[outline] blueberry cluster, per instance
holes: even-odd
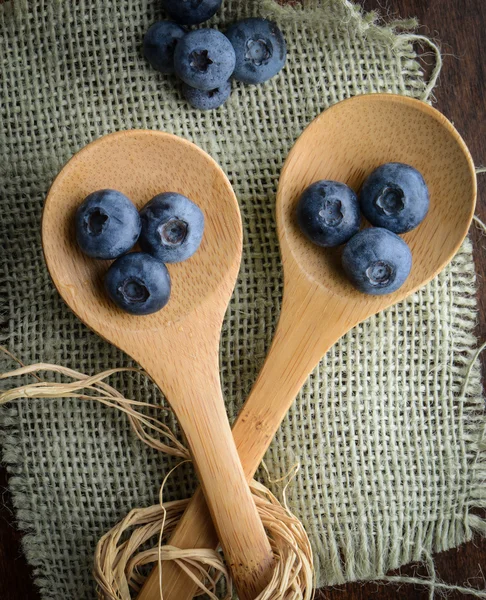
[[[275,75],[283,68],[286,58],[286,44],[283,34],[274,23],[262,18],[250,18],[238,21],[229,27],[225,35],[217,30],[209,28],[187,31],[186,26],[199,24],[211,18],[221,6],[222,0],[163,0],[163,5],[167,13],[174,21],[160,21],[151,26],[145,35],[143,44],[145,56],[153,68],[163,73],[175,73],[183,83],[182,92],[186,100],[195,108],[202,110],[210,110],[219,107],[229,98],[231,91],[231,77],[246,84],[254,84],[263,83]]]
[[[312,184],[302,193],[297,206],[296,215],[298,224],[304,235],[315,244],[324,247],[333,247],[346,243],[342,256],[342,265],[347,276],[359,291],[373,295],[381,295],[393,292],[401,287],[409,275],[412,265],[411,251],[405,241],[397,235],[410,231],[419,225],[426,216],[429,206],[429,192],[423,176],[414,167],[401,163],[387,163],[374,170],[363,184],[359,199],[353,190],[343,183],[323,180]],[[360,230],[361,212],[373,227]]]
[[[139,213],[129,197],[116,190],[104,189],[90,194],[78,208],[75,217],[75,226],[77,242],[81,250],[91,258],[107,260],[115,259],[105,275],[105,290],[112,301],[125,311],[137,315],[151,314],[163,308],[170,299],[171,280],[165,263],[181,262],[191,257],[200,246],[204,230],[204,216],[200,208],[185,196],[174,192],[161,193],[148,202]],[[143,252],[129,252],[138,241]]]

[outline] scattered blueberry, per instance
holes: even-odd
[[[162,0],[163,7],[170,17],[181,24],[192,25],[199,24],[211,18],[219,9],[223,0]]]
[[[185,99],[195,108],[205,111],[217,108],[223,104],[229,98],[231,91],[231,82],[227,81],[224,85],[212,90],[200,90],[183,83],[182,92]]]
[[[145,57],[154,69],[162,73],[174,73],[174,54],[175,48],[178,42],[187,32],[178,24],[167,21],[161,21],[155,23],[150,27],[145,35],[143,42],[143,48]]]
[[[387,163],[377,168],[364,182],[360,195],[361,209],[364,215],[371,224],[388,229],[395,233],[405,233],[417,227],[423,220],[428,212],[429,204],[429,194],[427,186],[421,173],[411,166],[400,163]]]
[[[234,47],[236,58],[236,64],[233,77],[243,83],[254,84],[262,83],[275,75],[283,68],[286,58],[286,43],[282,33],[275,23],[261,18],[249,18],[237,22],[230,26],[226,35]]]
[[[141,223],[139,214],[135,206],[125,195],[118,191],[110,189],[103,189],[90,194],[77,209],[75,220],[76,237],[79,246],[84,253],[93,258],[102,259],[114,259],[129,251],[137,241],[141,230]]]
[[[177,44],[174,57],[175,72],[185,83],[192,87],[203,90],[213,90],[225,84],[232,75],[235,65],[235,53],[232,45],[225,35],[214,29],[199,29],[186,34]]]
[[[166,305],[170,297],[171,287],[169,272],[164,264],[150,255],[140,252],[135,252],[122,256],[112,263],[105,276],[104,283],[108,295],[115,304],[127,312],[137,315],[144,315],[154,313]]]
[[[140,244],[143,250],[161,261],[168,263],[180,262],[187,259],[195,253],[201,242],[204,229],[204,216],[199,207],[183,195],[173,192],[167,192],[156,196],[144,206],[140,213],[142,224],[142,232],[140,236]]]
[[[408,277],[412,264],[412,257],[410,249],[403,239],[386,229],[380,228],[369,228],[361,231],[351,238],[345,247],[342,256],[342,265],[349,279],[359,291],[373,295],[381,295],[391,293],[399,289]]]
[[[322,180],[312,184],[304,190],[299,200],[296,212],[298,225],[306,237],[319,246],[328,247],[337,246],[344,243],[360,230],[360,211],[357,197],[353,190],[343,183],[332,181]]]

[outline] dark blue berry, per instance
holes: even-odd
[[[126,312],[137,315],[144,315],[156,312],[166,305],[170,297],[171,287],[169,272],[163,263],[149,255],[141,252],[137,252],[124,255],[112,263],[105,276],[105,288],[108,295],[115,304]]]
[[[381,228],[371,228],[360,231],[345,246],[342,256],[342,265],[349,279],[359,291],[373,295],[380,295],[392,293],[401,287],[409,275],[412,265],[412,257],[410,249],[404,240],[388,230]]]
[[[137,241],[141,228],[141,221],[137,210],[133,203],[121,192],[109,189],[105,189],[90,194],[78,208],[75,217],[76,238],[79,246],[84,253],[93,258],[102,259],[114,259],[129,251]]]
[[[286,44],[284,36],[275,23],[261,18],[249,18],[237,22],[231,25],[226,34],[234,47],[236,58],[236,63],[233,75],[235,79],[248,84],[256,84],[264,82],[278,73],[284,66],[286,59]]]
[[[417,227],[423,220],[428,212],[429,204],[429,194],[427,186],[421,173],[411,166],[400,163],[387,163],[377,168],[364,182],[360,195],[361,210],[368,221],[373,225],[386,228],[395,233],[405,233]]]
[[[163,7],[170,17],[179,23],[189,25],[193,25],[201,23],[211,18],[219,9],[223,0],[162,0]]]
[[[180,262],[187,259],[195,253],[201,242],[204,230],[204,215],[197,205],[181,194],[168,192],[156,196],[144,206],[140,213],[142,224],[142,232],[140,236],[140,244],[143,250],[161,261],[168,263]]]
[[[231,82],[227,81],[224,85],[212,90],[200,90],[183,83],[182,90],[183,95],[188,102],[195,108],[203,111],[215,109],[222,105],[229,98],[231,91]]]
[[[232,45],[225,35],[214,29],[200,29],[187,34],[178,42],[174,57],[175,72],[187,85],[202,90],[213,90],[222,86],[228,81],[233,72],[235,64],[235,54]]]
[[[319,246],[328,247],[337,246],[344,243],[360,230],[360,211],[357,197],[353,190],[343,183],[332,181],[323,180],[311,184],[302,194],[298,202],[296,213],[298,225],[306,237]]]
[[[153,68],[163,73],[174,73],[174,54],[177,43],[187,32],[178,24],[166,21],[161,21],[154,24],[150,27],[145,35],[143,42],[143,48],[145,57]]]

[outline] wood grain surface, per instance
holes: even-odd
[[[482,0],[390,0],[385,6],[393,13],[403,17],[415,15],[423,25],[423,32],[441,40],[445,55],[444,66],[439,84],[435,91],[437,102],[435,106],[451,119],[465,140],[477,165],[484,165],[486,161],[486,130],[484,116],[484,102],[486,82],[485,66],[481,54],[486,41],[486,3]],[[6,489],[7,477],[5,470],[0,470],[0,596],[4,600],[32,600],[40,598],[31,579],[32,571],[23,558],[21,550],[21,534],[16,530],[11,501]],[[464,584],[481,589],[486,587],[480,566],[486,564],[486,541],[478,539],[457,549],[437,555],[435,559],[438,576],[451,584]],[[320,592],[317,598],[385,599],[389,598],[410,599],[425,599],[429,597],[426,589],[409,585],[386,587],[373,583],[363,584],[351,584]],[[480,339],[486,339],[486,299],[484,278],[486,274],[486,242],[474,228],[472,232],[479,283],[479,321],[477,333]],[[486,221],[486,175],[479,177],[479,189],[477,214]],[[402,574],[426,576],[424,566],[412,566],[400,569]],[[383,10],[384,0],[364,0],[365,8]],[[461,594],[452,594],[449,598],[461,598]]]

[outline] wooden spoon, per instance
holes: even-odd
[[[47,264],[54,283],[64,300],[81,320],[98,334],[124,351],[140,364],[160,387],[171,403],[186,437],[211,514],[241,597],[251,600],[265,587],[272,573],[273,556],[268,540],[254,503],[240,463],[227,418],[219,378],[219,343],[222,321],[234,287],[240,264],[242,248],[242,228],[239,208],[230,183],[216,162],[194,144],[169,134],[152,131],[127,131],[109,135],[90,144],[72,158],[54,181],[45,203],[42,225],[42,241]],[[199,205],[205,215],[205,232],[199,251],[188,261],[169,266],[172,282],[172,293],[168,305],[160,312],[147,316],[133,316],[123,312],[110,302],[103,290],[101,281],[109,263],[88,259],[78,249],[73,231],[73,217],[77,207],[89,193],[102,188],[114,188],[126,194],[140,208],[157,193],[170,190],[183,193]]]
[[[282,420],[309,374],[332,345],[355,325],[405,298],[436,276],[454,256],[467,234],[475,208],[476,184],[474,166],[466,145],[452,125],[442,114],[422,102],[401,96],[376,94],[359,96],[334,105],[314,120],[299,138],[289,155],[282,171],[277,194],[276,216],[284,271],[284,297],[276,333],[265,363],[233,428],[233,433],[245,472],[249,479],[253,476]],[[431,202],[429,214],[417,229],[403,236],[413,252],[413,269],[404,286],[395,293],[384,296],[367,296],[356,291],[345,278],[340,267],[341,249],[327,250],[313,245],[299,232],[294,220],[295,206],[302,191],[313,182],[322,179],[343,181],[358,191],[366,176],[379,165],[391,161],[406,162],[421,171],[429,187]],[[169,543],[179,547],[216,547],[217,538],[205,509],[203,495],[197,491]],[[164,563],[164,600],[184,600],[192,597],[195,590],[193,582],[173,563]],[[151,574],[138,600],[159,600],[155,576]]]

